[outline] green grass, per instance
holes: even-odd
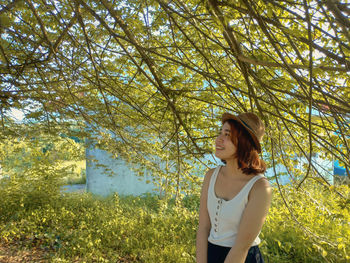
[[[8,177],[0,180],[0,248],[5,247],[20,250],[24,248],[28,251],[45,251],[48,262],[140,262],[151,263],[174,262],[178,263],[195,262],[195,242],[198,219],[199,193],[195,193],[176,203],[172,200],[163,200],[154,195],[144,195],[139,197],[114,195],[107,198],[99,198],[88,193],[62,193],[59,187],[65,184],[85,183],[85,161],[72,161],[83,158],[83,149],[72,143],[55,145],[57,149],[46,154],[42,152],[42,147],[29,140],[17,145],[4,145],[6,151],[13,150],[5,159],[3,170]],[[341,263],[350,262],[350,191],[348,186],[322,188],[314,181],[307,179],[298,192],[288,185],[282,188],[283,197],[278,191],[274,192],[272,206],[261,233],[261,250],[267,263],[318,263],[322,262]],[[56,157],[57,150],[62,148],[61,154]]]
[[[86,184],[86,162],[85,160],[82,160],[78,161],[64,161],[61,166],[61,168],[65,168],[69,171],[67,175],[61,179],[61,184],[64,185],[82,184]]]
[[[80,194],[61,194],[49,187],[45,190],[43,182],[38,182],[38,186],[30,191],[26,187],[17,189],[21,194],[11,191],[11,187],[19,186],[8,184],[6,189],[0,185],[0,194],[3,198],[0,207],[0,243],[35,248],[48,251],[47,256],[51,262],[190,262],[195,262],[195,241],[198,216],[199,196],[195,195],[185,198],[176,206],[174,200],[162,200],[154,195],[144,195],[139,197],[114,195],[107,198],[99,198],[88,193]],[[270,212],[261,234],[262,242],[260,246],[266,262],[276,262],[280,263],[295,262],[311,263],[327,262],[342,263],[349,262],[350,233],[349,218],[349,211],[341,206],[335,194],[318,190],[317,195],[323,196],[317,204],[300,198],[301,192],[285,188],[290,207],[294,210],[296,218],[312,235],[301,228],[298,223],[289,217],[288,209],[284,206],[280,195],[276,191]],[[349,188],[344,187],[343,194],[349,195]],[[40,185],[44,191],[35,191]],[[315,191],[311,185],[309,191]]]

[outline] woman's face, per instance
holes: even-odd
[[[236,151],[236,147],[233,143],[231,139],[231,127],[228,122],[225,122],[221,129],[221,130],[218,136],[215,141],[215,156],[221,159],[226,161],[229,159],[234,158],[234,155]]]

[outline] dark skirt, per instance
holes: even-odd
[[[208,263],[222,263],[226,260],[225,259],[231,248],[229,247],[225,247],[216,245],[209,242],[208,243]],[[257,246],[252,246],[249,250],[246,258],[245,263],[264,263],[264,261],[261,254],[258,246],[256,245]]]

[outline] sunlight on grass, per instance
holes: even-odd
[[[177,206],[173,199],[168,200],[162,199],[155,195],[147,194],[138,197],[113,195],[107,198],[101,198],[88,193],[73,193],[62,195],[58,194],[53,185],[37,180],[31,188],[20,181],[11,183],[0,189],[3,201],[0,205],[0,244],[7,244],[35,248],[44,248],[50,252],[51,262],[175,262],[191,263],[195,261],[195,242],[198,219],[199,195],[186,196]],[[349,261],[349,211],[339,203],[339,196],[335,193],[316,188],[311,185],[306,185],[308,191],[320,197],[320,203],[314,203],[301,197],[301,192],[289,187],[284,188],[288,193],[290,205],[300,222],[309,230],[324,240],[320,242],[308,233],[303,231],[294,221],[289,219],[289,213],[279,193],[275,193],[269,216],[261,234],[263,242],[259,245],[267,262],[289,263],[294,262],[312,263],[329,262],[345,263]],[[346,197],[350,194],[348,186],[338,188]],[[36,191],[40,187],[47,191]]]
[[[85,184],[86,182],[86,162],[85,160],[82,160],[78,161],[64,161],[62,165],[61,164],[61,168],[66,168],[71,169],[71,173],[70,173],[66,176],[62,178],[62,184],[64,185],[81,184]]]

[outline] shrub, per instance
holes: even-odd
[[[350,199],[350,191],[348,186],[342,186],[337,189],[344,197],[343,199],[334,191],[334,187],[322,187],[317,184],[313,184],[306,181],[298,191],[291,185],[284,186],[281,190],[286,201],[284,201],[280,192],[276,188],[274,194],[271,208],[265,224],[262,231],[262,250],[267,258],[271,258],[270,262],[329,262],[344,263],[350,261],[349,253],[350,241],[350,217],[349,210],[341,206],[342,202]],[[287,203],[288,207],[284,204]]]
[[[53,262],[195,262],[195,241],[198,222],[199,192],[185,197],[176,203],[173,199],[162,199],[152,194],[146,194],[138,197],[113,195],[108,198],[99,198],[88,193],[59,193],[59,179],[64,172],[43,156],[39,160],[26,168],[23,174],[14,171],[11,177],[0,180],[0,242],[10,243],[31,248],[38,248],[48,252],[48,257]],[[333,262],[342,263],[349,262],[350,232],[350,214],[347,205],[350,195],[349,186],[338,187],[337,191],[344,197],[339,196],[333,187],[324,188],[306,181],[298,191],[291,185],[282,187],[281,194],[276,187],[271,208],[261,234],[261,249],[267,262],[285,263],[290,262],[316,263],[321,262]]]

